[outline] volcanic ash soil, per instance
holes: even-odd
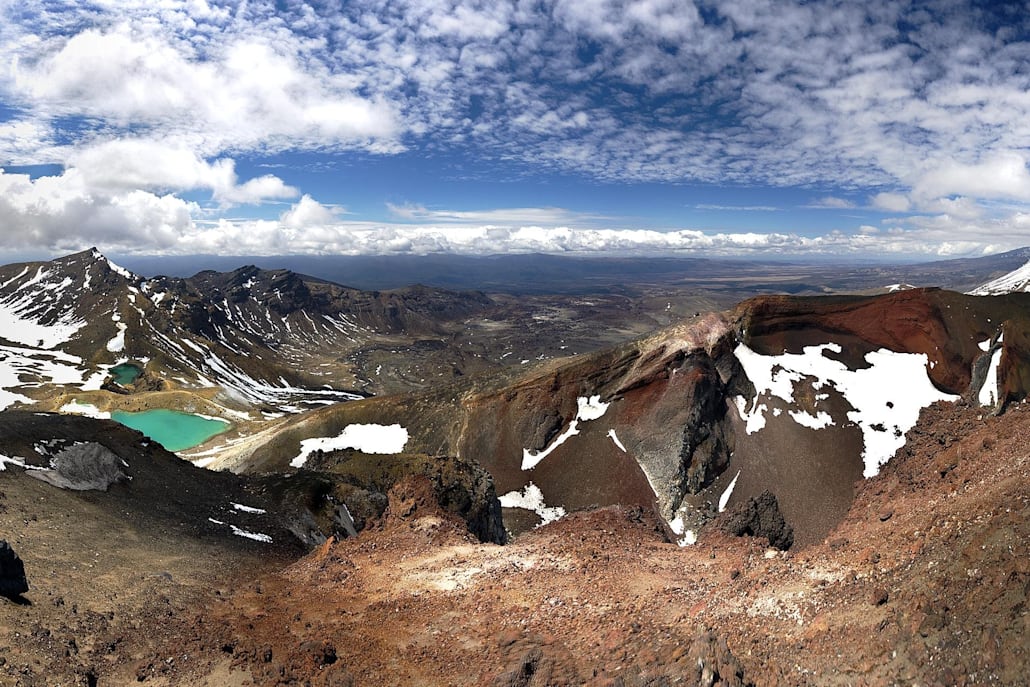
[[[653,517],[643,510],[612,507],[576,514],[523,535],[507,546],[479,544],[459,521],[437,508],[428,483],[413,477],[394,487],[384,519],[355,538],[328,544],[283,569],[253,574],[231,591],[224,588],[175,596],[171,607],[125,598],[133,612],[114,607],[112,618],[87,628],[75,661],[94,671],[95,684],[208,685],[620,685],[711,684],[742,685],[1024,684],[1028,668],[1030,568],[1027,507],[1030,496],[1030,409],[1020,404],[999,417],[984,417],[976,408],[939,404],[924,411],[907,444],[877,477],[858,483],[855,502],[842,522],[820,543],[779,552],[760,537],[732,537],[718,520],[701,532],[698,545],[680,548],[665,542]],[[30,642],[21,642],[20,673],[0,673],[13,684],[45,684],[48,655],[29,656]],[[40,597],[30,609],[39,628],[62,623],[69,609]],[[0,602],[2,624],[17,630],[26,607]],[[66,587],[90,584],[86,569],[52,571]],[[28,560],[32,544],[23,540],[18,551]]]

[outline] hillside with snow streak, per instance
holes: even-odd
[[[990,281],[969,292],[969,295],[983,296],[990,295],[999,295],[1017,292],[1030,292],[1030,261],[1026,264],[1007,274]]]
[[[216,391],[228,405],[273,415],[364,397],[355,390],[361,375],[352,365],[340,363],[355,351],[383,337],[426,335],[440,326],[436,316],[460,317],[490,303],[485,297],[425,289],[370,293],[308,278],[283,270],[268,271],[249,266],[227,273],[203,272],[191,278],[144,278],[124,269],[94,249],[50,261],[0,266],[0,406],[31,403],[34,398],[52,395],[47,389],[54,386],[68,393],[97,391],[103,386],[119,393],[183,390],[206,394]],[[139,369],[139,375],[131,384],[118,384],[110,370],[126,363]]]
[[[921,412],[932,403],[966,401],[993,413],[1026,396],[1030,380],[1030,295],[985,300],[935,289],[913,289],[876,297],[763,297],[747,301],[733,311],[696,317],[624,346],[532,367],[516,378],[473,377],[443,389],[322,408],[253,453],[254,466],[263,469],[285,468],[311,436],[334,436],[346,427],[372,422],[406,429],[405,452],[434,455],[444,452],[475,457],[491,474],[513,528],[524,529],[539,525],[546,518],[606,504],[632,504],[659,512],[672,540],[689,545],[708,521],[770,490],[801,545],[820,540],[849,509],[858,481],[876,476],[904,445]],[[348,465],[355,449],[326,449],[322,465]]]

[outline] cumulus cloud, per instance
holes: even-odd
[[[32,189],[1,201],[32,226],[74,209],[116,228],[130,216],[149,224],[157,242],[175,234],[191,245],[219,244],[222,236],[266,246],[305,245],[303,233],[358,250],[433,250],[466,246],[446,232],[407,234],[404,226],[358,230],[350,223],[346,241],[334,240],[339,214],[302,193],[287,173],[238,179],[236,161],[282,152],[389,154],[407,151],[425,161],[449,156],[486,161],[520,175],[567,175],[605,182],[817,188],[825,196],[814,205],[831,210],[850,209],[849,197],[867,196],[872,209],[897,215],[894,232],[842,234],[873,242],[900,235],[916,253],[932,240],[948,247],[1026,244],[1004,226],[1020,227],[1030,199],[1027,144],[1030,134],[1029,18],[990,5],[959,2],[897,3],[767,2],[763,0],[548,0],[536,3],[471,0],[356,0],[346,3],[307,3],[107,0],[93,5],[27,0],[0,4],[0,52],[9,59],[0,74],[0,95],[11,114],[0,125],[0,164],[60,163],[67,171],[59,177],[6,183]],[[395,205],[390,212],[404,225],[467,227],[517,224],[526,229],[504,245],[578,250],[595,240],[616,250],[645,235],[583,235],[581,231],[612,220],[543,208],[450,211]],[[813,244],[772,233],[749,244],[745,234],[709,235],[695,241],[712,249],[851,250],[861,243],[826,232]],[[248,227],[249,235],[210,209],[300,198],[285,215]],[[199,191],[211,194],[206,213],[180,197]],[[38,212],[20,203],[37,194]],[[216,217],[214,224],[195,224],[196,217]],[[1015,205],[1001,212],[997,200]]]
[[[322,227],[331,224],[337,220],[338,212],[326,207],[306,194],[298,202],[280,216],[280,221],[284,227],[294,230]]]
[[[907,212],[911,207],[911,203],[906,195],[898,193],[883,192],[875,195],[871,198],[871,203],[876,208],[890,212]]]
[[[934,199],[954,195],[964,195],[982,198],[1030,201],[1030,172],[1025,155],[1014,151],[999,151],[987,155],[977,162],[969,164],[950,159],[929,165],[927,170],[919,176],[913,187],[913,195],[918,198]]]
[[[5,252],[41,248],[56,252],[81,249],[93,245],[116,247],[148,246],[151,250],[164,251],[175,250],[181,237],[194,226],[192,217],[199,210],[195,205],[170,194],[158,195],[138,189],[116,194],[101,194],[90,191],[81,173],[71,169],[60,175],[32,179],[27,175],[5,173],[0,169],[0,223],[5,229],[0,235],[0,245]]]
[[[230,35],[226,43],[208,43],[192,33],[181,39],[160,23],[138,21],[86,29],[67,38],[55,37],[34,43],[34,53],[22,46],[23,58],[14,63],[9,87],[14,97],[47,116],[87,116],[107,123],[114,131],[145,128],[160,132],[162,138],[192,145],[201,153],[214,154],[231,148],[276,149],[295,147],[362,147],[397,148],[397,115],[385,97],[363,97],[355,92],[361,81],[330,72],[325,66],[304,64],[295,41],[277,42],[275,36]]]
[[[117,139],[73,150],[66,156],[67,164],[78,171],[91,188],[107,191],[126,191],[134,189],[174,191],[178,192],[199,189],[211,190],[213,199],[224,205],[239,204],[256,204],[271,200],[295,198],[300,192],[272,174],[257,177],[240,184],[233,159],[222,158],[209,162],[198,156],[196,152],[183,147],[146,139]]]

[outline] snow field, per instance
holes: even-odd
[[[841,362],[823,355],[825,351],[841,352],[841,346],[831,343],[805,347],[802,354],[760,355],[741,342],[734,351],[756,391],[756,397],[750,401],[738,396],[735,404],[749,434],[764,429],[767,405],[759,402],[762,398],[775,397],[794,404],[794,386],[811,377],[813,389],[834,388],[855,410],[847,412],[847,419],[858,425],[863,433],[864,477],[873,477],[904,443],[904,435],[916,422],[921,409],[939,400],[956,401],[960,397],[939,391],[928,378],[926,354],[899,353],[883,349],[868,353],[865,358],[870,367],[851,371]],[[834,425],[833,418],[821,411],[815,416],[800,410],[790,410],[789,415],[800,425],[816,429]]]
[[[394,454],[402,452],[409,438],[407,429],[398,424],[387,425],[373,424],[353,424],[346,426],[336,437],[318,437],[301,440],[301,452],[291,461],[290,466],[296,468],[303,467],[311,453],[317,450],[328,451],[350,448],[371,454]]]

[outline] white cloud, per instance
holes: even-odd
[[[914,187],[938,195],[1026,198],[1025,181],[1012,166],[989,157],[1024,148],[1030,132],[1030,83],[1021,67],[1027,57],[1025,45],[985,30],[979,16],[942,4],[930,13],[898,3],[776,3],[742,0],[697,4],[688,0],[556,0],[551,4],[451,0],[444,2],[356,0],[337,9],[278,5],[258,0],[229,9],[199,1],[184,3],[109,2],[93,9],[53,11],[41,0],[25,0],[30,7],[9,23],[0,40],[15,65],[4,89],[43,121],[54,115],[89,116],[101,122],[100,139],[126,128],[152,128],[208,160],[239,151],[351,149],[392,152],[413,144],[458,145],[495,159],[513,159],[616,181],[673,181]],[[970,183],[977,170],[1000,174],[1005,190]],[[931,159],[964,161],[965,168],[929,164]]]
[[[576,213],[559,208],[474,211],[417,211],[408,216],[406,224],[346,220],[341,210],[304,195],[276,220],[202,220],[205,211],[170,194],[161,195],[143,190],[91,191],[79,169],[69,169],[61,175],[31,179],[26,175],[0,173],[0,226],[11,228],[0,236],[0,252],[11,253],[39,246],[57,254],[96,246],[109,252],[160,254],[284,255],[289,254],[424,254],[444,252],[477,255],[532,252],[587,255],[639,254],[780,255],[845,255],[877,253],[911,256],[946,256],[991,253],[1023,245],[1030,226],[1030,213],[1011,213],[999,218],[965,217],[952,214],[914,216],[879,229],[865,225],[852,233],[832,231],[816,237],[787,232],[710,232],[688,229],[666,232],[633,228],[602,229],[522,222],[522,218],[575,217]],[[482,218],[506,218],[503,223],[486,223]]]
[[[872,205],[876,208],[892,212],[907,212],[911,207],[911,203],[905,194],[883,192],[877,194],[871,198]]]
[[[934,223],[878,231],[866,226],[852,234],[833,232],[813,237],[793,233],[709,232],[688,229],[665,232],[643,229],[575,229],[564,227],[472,225],[405,225],[343,221],[321,223],[322,216],[305,225],[295,215],[284,215],[282,221],[219,222],[215,227],[193,227],[170,252],[257,255],[314,254],[370,255],[451,253],[473,255],[509,253],[536,253],[590,255],[694,254],[734,256],[757,255],[808,255],[843,256],[874,253],[907,256],[973,255],[1015,246],[974,240],[966,241],[942,240],[951,230]]]
[[[264,175],[253,178],[239,185],[233,185],[227,188],[215,188],[214,198],[225,203],[234,204],[256,204],[271,200],[277,200],[293,198],[300,194],[296,188],[287,185],[279,178],[273,175]]]
[[[289,37],[282,42],[277,35],[228,35],[226,43],[210,43],[193,33],[182,40],[162,24],[142,20],[86,29],[65,39],[57,37],[20,47],[24,57],[16,62],[10,87],[13,95],[45,116],[88,116],[105,122],[116,131],[130,127],[157,130],[164,139],[192,147],[203,155],[214,155],[231,148],[276,149],[296,147],[359,147],[384,150],[397,148],[398,122],[394,106],[383,96],[362,97],[355,92],[361,85],[360,78],[333,73],[324,65],[303,62],[299,38]]]
[[[51,134],[50,128],[41,122],[29,119],[17,119],[0,123],[0,164],[37,164],[41,162],[53,162],[53,153],[48,152],[54,145]]]
[[[5,252],[42,248],[55,252],[65,252],[97,245],[130,249],[142,245],[158,251],[174,251],[180,238],[193,226],[192,217],[200,208],[171,195],[157,195],[140,189],[111,195],[91,192],[78,170],[69,170],[58,176],[41,177],[34,180],[26,175],[5,173],[0,169],[0,225],[7,229],[0,234],[0,246]]]
[[[78,170],[91,188],[107,191],[127,191],[132,189],[182,191],[205,189],[212,191],[213,198],[224,205],[235,204],[255,204],[270,200],[293,198],[300,193],[274,175],[264,175],[239,184],[233,160],[224,157],[208,163],[193,151],[183,147],[146,139],[117,139],[74,150],[67,155],[68,165]]]
[[[815,200],[806,207],[814,208],[833,209],[851,209],[856,207],[852,201],[832,196],[828,196]]]
[[[929,169],[919,176],[913,187],[913,193],[917,198],[934,199],[954,195],[963,195],[986,198],[1030,201],[1030,173],[1025,155],[1012,151],[1001,151],[988,154],[977,163],[967,164],[951,159],[929,165]]]
[[[731,205],[709,204],[695,204],[695,208],[701,210],[734,211],[776,212],[782,209],[774,206],[756,205]]]
[[[601,221],[608,222],[615,219],[604,215],[573,212],[563,208],[509,208],[478,210],[430,210],[421,205],[413,204],[398,205],[387,203],[387,207],[391,214],[401,219],[423,223],[437,223],[451,225],[471,224],[488,225],[523,225],[530,224],[553,225],[577,225],[582,226]]]
[[[338,212],[323,205],[306,194],[288,210],[282,214],[280,220],[283,226],[289,229],[298,230],[321,227],[334,223],[337,219]]]
[[[107,0],[91,4],[27,0],[0,4],[0,52],[9,58],[0,75],[0,101],[14,112],[0,126],[1,164],[62,163],[68,170],[58,177],[4,181],[13,195],[0,198],[4,212],[33,229],[17,239],[51,246],[75,243],[81,227],[110,238],[132,217],[146,224],[138,236],[178,246],[233,246],[318,248],[314,239],[349,250],[478,250],[501,244],[516,250],[590,250],[593,244],[620,250],[651,244],[663,249],[849,251],[868,246],[916,252],[1024,244],[1030,185],[1026,152],[1030,134],[1030,51],[1017,17],[991,16],[990,7],[943,3],[930,8],[881,0],[865,3],[655,0],[556,0],[546,3],[469,0],[364,0],[316,5],[255,0],[230,6],[198,1]],[[831,189],[818,206],[840,209],[864,192],[874,208],[898,214],[923,213],[893,220],[895,232],[835,234],[804,240],[792,234],[701,234],[583,233],[616,220],[548,208],[454,211],[397,206],[390,209],[405,226],[341,224],[339,214],[290,185],[288,172],[240,180],[235,162],[280,151],[396,153],[484,160],[479,179],[504,164],[519,174],[565,174],[618,183],[655,182]],[[199,208],[173,195],[200,190],[221,206],[301,198],[277,220],[245,225],[227,220],[198,227]],[[59,231],[56,218],[81,221]]]
[[[142,139],[116,139],[70,151],[66,158],[68,165],[78,170],[92,187],[108,190],[150,189],[161,188],[182,191],[202,188],[213,189],[228,189],[235,185],[234,162],[225,158],[208,163],[197,155],[195,151],[177,145],[169,146],[155,141]]]

